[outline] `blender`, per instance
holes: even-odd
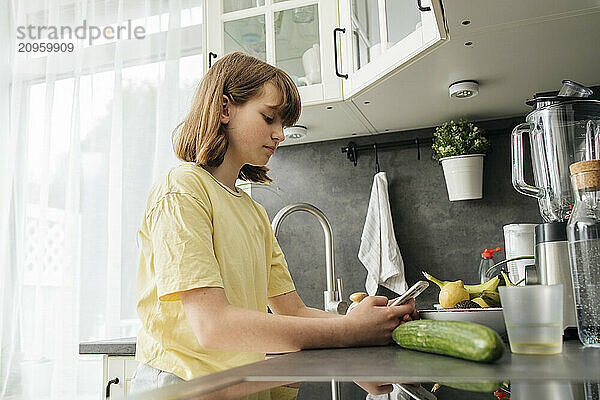
[[[526,116],[526,123],[520,124],[513,129],[511,139],[512,184],[518,192],[538,199],[539,212],[545,222],[536,227],[535,252],[535,260],[538,276],[543,277],[541,284],[555,284],[562,283],[565,291],[564,329],[572,328],[575,320],[575,308],[571,275],[564,271],[570,271],[566,241],[565,221],[568,221],[574,202],[574,196],[571,187],[569,166],[575,162],[600,158],[600,101],[586,98],[593,94],[590,89],[573,81],[565,80],[558,95],[540,94],[525,103],[536,108]],[[525,182],[523,160],[523,134],[529,134],[534,186]]]

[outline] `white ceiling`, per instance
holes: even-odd
[[[433,126],[454,118],[463,117],[473,120],[481,120],[526,114],[530,109],[523,102],[537,92],[559,90],[562,79],[571,79],[588,86],[600,85],[600,0],[547,1],[451,0],[444,3],[450,39],[431,53],[357,96],[352,101],[375,128],[377,132],[394,131]],[[480,82],[480,94],[472,99],[451,99],[448,95],[448,85],[462,79],[474,79]],[[463,20],[471,20],[469,25],[462,25]],[[473,46],[464,46],[467,41],[473,42]]]

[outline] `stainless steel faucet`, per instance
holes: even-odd
[[[282,221],[290,214],[296,211],[305,211],[315,216],[319,221],[323,229],[325,237],[326,265],[327,289],[324,293],[324,310],[328,312],[340,314],[345,314],[348,308],[348,303],[343,301],[342,292],[342,279],[337,279],[337,292],[334,287],[335,285],[334,261],[333,250],[333,237],[330,223],[322,211],[310,204],[306,203],[298,203],[284,207],[277,213],[272,222],[272,228],[275,236],[277,236]]]

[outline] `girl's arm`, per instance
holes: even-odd
[[[268,303],[269,307],[273,313],[280,315],[284,315],[313,318],[337,318],[342,316],[337,314],[326,312],[322,310],[306,306],[295,290],[290,292],[269,298]]]
[[[387,297],[375,296],[366,298],[347,316],[336,318],[311,318],[271,314],[244,309],[229,304],[223,288],[207,287],[179,293],[187,317],[201,346],[212,349],[251,352],[279,353],[311,348],[346,347],[365,345],[385,345],[391,342],[391,333],[399,324],[402,318],[414,310],[414,302],[401,306],[387,307]]]

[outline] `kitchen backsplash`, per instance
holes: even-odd
[[[380,150],[378,155],[380,168],[388,174],[389,193],[396,238],[404,260],[406,277],[409,286],[422,278],[421,270],[425,270],[444,280],[462,279],[466,283],[477,283],[477,271],[482,251],[486,248],[504,247],[502,226],[511,223],[540,223],[541,219],[536,200],[517,193],[511,185],[510,134],[513,127],[524,121],[524,117],[477,122],[488,132],[500,132],[504,134],[491,136],[492,152],[487,155],[484,162],[484,197],[480,200],[448,202],[442,168],[432,157],[431,145],[421,146],[421,160],[417,159],[417,148],[396,148]],[[271,220],[284,205],[301,202],[310,203],[323,211],[331,223],[333,232],[336,278],[343,278],[344,298],[357,291],[365,291],[366,270],[357,257],[375,171],[375,155],[373,151],[359,154],[358,165],[354,166],[340,150],[352,139],[360,145],[432,136],[433,128],[282,147],[278,149],[268,165],[274,184],[268,187],[252,185],[252,197],[264,206]],[[283,221],[278,238],[285,255],[299,294],[307,305],[323,309],[323,293],[326,284],[324,236],[320,225],[315,217],[305,212],[294,212]],[[437,289],[431,286],[418,298],[417,307],[423,309],[437,302]],[[532,184],[531,162],[526,156],[526,180]],[[394,295],[381,286],[378,294]],[[497,260],[504,259],[504,251],[495,254]]]

